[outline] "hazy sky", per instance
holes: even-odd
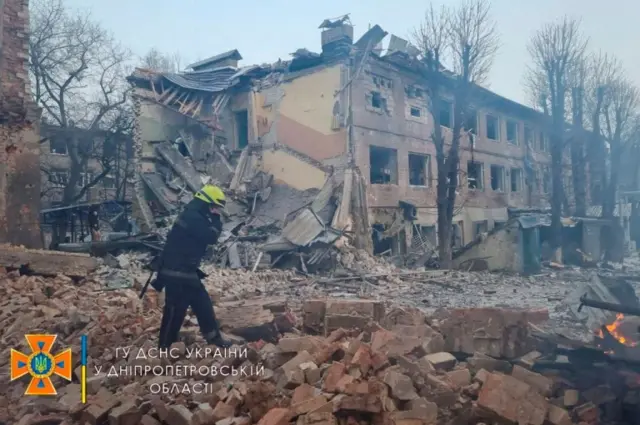
[[[417,0],[267,0],[222,1],[216,0],[65,0],[73,7],[89,9],[94,17],[139,55],[154,47],[167,52],[179,52],[184,59],[184,65],[234,48],[238,48],[244,59],[241,64],[272,62],[279,58],[288,59],[290,54],[299,48],[320,52],[320,30],[316,27],[326,18],[331,18],[350,13],[355,29],[356,39],[368,29],[369,24],[378,24],[388,32],[406,39],[412,28],[418,25],[428,2]],[[528,58],[526,47],[531,36],[540,25],[566,14],[581,18],[584,33],[590,37],[592,49],[601,49],[616,55],[622,60],[629,75],[640,86],[640,27],[637,20],[640,15],[640,0],[628,0],[493,0],[491,6],[501,34],[501,47],[493,67],[489,83],[491,89],[502,95],[524,103],[527,99],[522,84]]]

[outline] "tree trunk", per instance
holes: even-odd
[[[601,128],[600,121],[603,101],[604,99],[604,89],[599,87],[596,91],[596,106],[593,115],[593,125],[592,140],[589,149],[589,162],[591,182],[590,187],[592,205],[603,205],[604,201],[604,194],[607,185],[606,168],[606,153],[605,142],[601,135]]]
[[[561,134],[554,130],[551,142],[552,172],[552,189],[551,208],[552,212],[551,217],[551,247],[557,249],[562,246],[562,226],[561,221],[563,198],[563,184],[562,161],[562,143]]]
[[[584,146],[582,135],[584,133],[583,126],[583,104],[582,89],[575,88],[572,93],[573,101],[573,119],[575,131],[572,137],[571,144],[572,181],[575,204],[575,215],[581,217],[586,216],[587,205],[586,198],[586,170]]]
[[[448,188],[449,184],[448,179],[448,170],[447,161],[445,155],[445,145],[441,127],[437,116],[437,112],[434,112],[434,125],[432,137],[436,150],[437,174],[437,217],[438,247],[440,267],[447,269],[451,267],[452,248],[451,244],[452,240],[452,224],[447,215]],[[440,107],[439,93],[432,88],[432,107],[434,111],[439,111]]]

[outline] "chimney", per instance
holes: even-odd
[[[327,19],[318,27],[323,30],[321,34],[321,44],[323,53],[335,50],[336,47],[351,46],[353,43],[353,26],[349,20],[349,16],[348,14],[336,19]]]

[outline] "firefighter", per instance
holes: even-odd
[[[152,284],[155,289],[160,291],[165,290],[165,303],[160,331],[159,344],[160,348],[168,348],[176,341],[186,315],[187,309],[191,308],[197,319],[201,332],[207,343],[222,347],[231,347],[231,342],[223,338],[216,319],[212,302],[201,280],[207,276],[198,268],[208,246],[217,243],[222,227],[221,213],[225,206],[225,195],[219,187],[212,185],[205,185],[186,206],[175,222],[168,235],[164,249],[159,259],[157,280]]]

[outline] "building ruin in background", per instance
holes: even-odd
[[[299,238],[312,227],[353,232],[357,246],[379,253],[405,254],[436,249],[436,175],[435,147],[431,141],[432,123],[422,69],[413,46],[393,35],[385,52],[380,46],[387,33],[376,25],[354,42],[353,29],[347,16],[321,24],[321,53],[300,49],[288,60],[266,65],[239,66],[242,57],[237,49],[191,65],[188,71],[178,74],[159,73],[138,69],[130,78],[136,89],[136,141],[138,215],[148,227],[153,227],[159,216],[172,213],[205,181],[218,182],[240,196],[245,207],[255,213],[270,193],[279,200],[256,215],[271,214],[281,219],[281,230],[292,219],[288,214],[298,214],[299,228],[285,233],[283,243],[298,239],[312,239],[318,232]],[[547,208],[551,189],[549,145],[545,132],[547,116],[477,86],[471,103],[476,115],[466,123],[461,148],[458,206],[454,214],[455,244],[461,246],[508,220],[508,208]],[[449,138],[453,127],[453,104],[445,98],[439,118]],[[321,206],[332,205],[334,214],[323,219],[311,205],[324,190],[328,195]],[[571,169],[567,160],[565,176],[568,195],[571,190]]]
[[[29,18],[28,1],[20,0],[0,0],[0,243],[9,243],[34,248],[42,247],[39,224],[40,202],[39,132],[40,112],[31,96],[28,72],[28,56]]]

